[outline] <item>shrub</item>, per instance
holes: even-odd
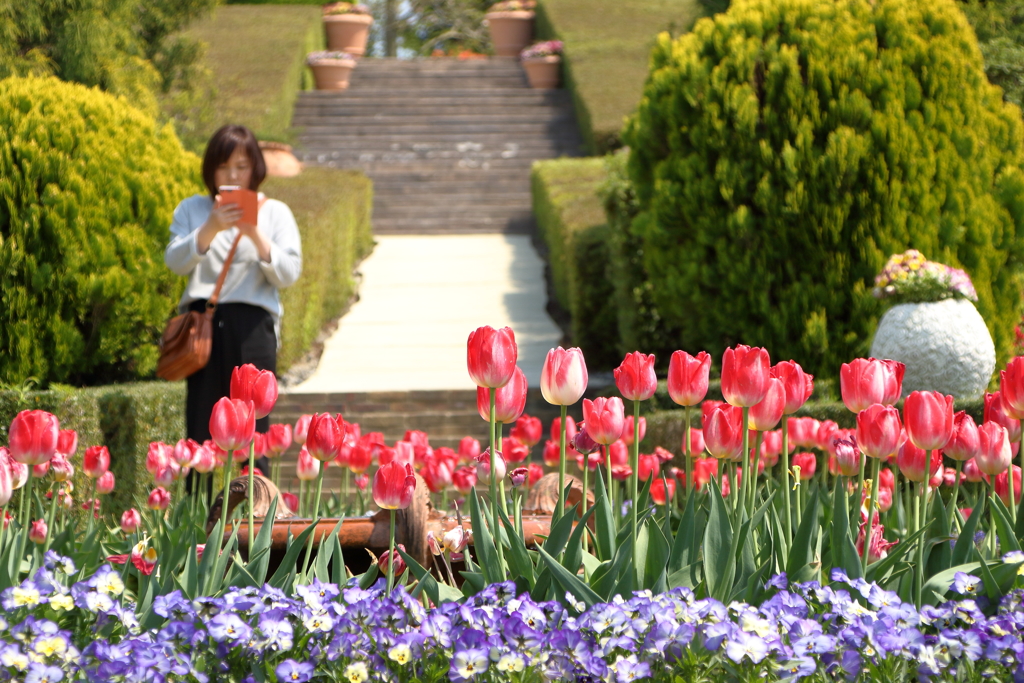
[[[370,219],[372,204],[372,182],[360,172],[313,167],[294,178],[269,178],[262,187],[266,194],[287,203],[296,217],[303,243],[303,274],[295,284],[281,292],[284,313],[282,321],[282,345],[278,354],[278,368],[281,373],[305,353],[325,324],[340,315],[355,292],[356,286],[352,273],[357,263],[371,251],[373,245]]]
[[[632,149],[628,170],[637,190],[640,211],[631,228],[640,239],[655,304],[683,348],[706,349],[715,355],[736,342],[767,346],[775,359],[798,358],[817,376],[836,375],[841,362],[866,354],[882,305],[870,295],[872,281],[890,254],[914,247],[931,259],[966,269],[978,290],[978,307],[994,336],[1001,364],[1011,351],[1014,323],[1020,318],[1024,204],[1020,110],[1003,102],[999,90],[987,84],[974,34],[951,0],[896,0],[819,2],[815,0],[751,0],[696,25],[693,32],[675,41],[660,35],[641,105],[626,127],[625,140]]]
[[[93,89],[48,78],[10,78],[0,83],[0,382],[19,384],[30,376],[42,381],[93,383],[144,376],[152,372],[157,358],[157,339],[185,284],[165,268],[162,257],[176,201],[199,190],[197,158],[182,149],[170,126],[161,128],[124,100]]]

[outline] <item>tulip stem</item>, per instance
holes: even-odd
[[[342,497],[345,502],[345,514],[348,515],[351,511],[350,503],[351,495],[351,480],[350,482],[351,472],[350,468],[346,465],[344,468],[344,480],[342,489],[343,493]]]
[[[960,480],[963,462],[957,459],[956,464],[956,472],[951,500],[949,518],[949,526],[952,528],[954,521],[959,532],[961,529],[961,525],[959,517],[957,513],[958,507],[958,498],[960,487]]]
[[[789,477],[788,420],[784,415],[782,422],[782,448],[781,452],[782,464],[782,482],[783,516],[785,533],[786,549],[790,548],[792,544],[792,513],[791,506]]]
[[[860,453],[859,458],[860,459],[856,491],[854,492],[852,504],[854,513],[856,513],[862,504],[864,487],[866,463],[866,459],[864,455]],[[851,516],[851,520],[857,517]]]
[[[302,574],[304,578],[308,568],[312,553],[314,538],[316,534],[315,527],[318,521],[319,506],[321,498],[323,479],[326,468],[322,463],[318,475],[314,507],[312,513],[311,524],[314,528],[308,539],[307,550],[303,565]],[[391,524],[392,534],[392,550],[393,548],[394,526],[394,512],[392,509],[392,520]]]
[[[29,465],[29,473],[27,486],[22,488],[22,499],[20,503],[21,509],[21,519],[19,520],[23,526],[17,559],[17,563],[14,570],[14,576],[11,577],[13,585],[20,583],[20,579],[21,563],[24,558],[27,547],[28,537],[31,525],[25,514],[26,499],[31,499],[34,492],[35,478],[32,474],[31,465]],[[34,501],[30,501],[30,505],[34,506]],[[31,517],[31,509],[28,516]]]
[[[862,569],[865,576],[868,567],[871,541],[873,529],[874,511],[877,502],[879,487],[879,467],[880,463],[877,458],[872,458],[872,469],[871,473],[872,477],[871,494],[868,503],[868,516],[862,561]]]
[[[684,406],[684,423],[685,427],[683,448],[684,452],[684,460],[683,464],[684,478],[684,487],[683,492],[685,497],[688,498],[690,492],[691,446],[691,425],[690,421],[691,417],[691,406]]]
[[[7,503],[0,508],[0,556],[3,556],[3,545],[6,527],[7,525],[6,521],[7,517]]]
[[[795,485],[794,485],[796,497],[796,521],[798,528],[802,520],[802,498],[803,482],[799,475],[799,468],[797,467],[797,471],[795,474]]]
[[[757,431],[755,437],[755,443],[754,448],[749,455],[750,459],[750,465],[749,470],[751,477],[750,486],[748,487],[749,499],[747,502],[751,516],[756,508],[756,491],[758,484],[759,466],[759,462],[762,439],[762,431]]]
[[[395,542],[396,510],[391,508],[390,513],[389,553],[388,558],[387,583],[387,595],[390,596],[394,586]]]
[[[922,535],[918,540],[918,560],[916,568],[915,604],[920,608],[923,594],[924,568],[923,564],[924,560],[924,553],[925,539]],[[924,481],[919,483],[918,487],[919,489],[918,494],[914,496],[914,506],[915,532],[921,529],[923,524],[922,517],[921,500],[928,482]],[[925,478],[929,476],[928,467],[926,464]],[[925,463],[930,463],[930,453],[929,458]]]
[[[582,500],[580,504],[581,508],[581,517],[586,513],[587,505],[588,480],[589,468],[589,454],[583,454],[583,482],[582,486],[583,490],[582,496]],[[587,551],[588,547],[588,543],[587,534],[584,532],[582,536],[582,546],[584,551]]]
[[[638,482],[639,467],[638,460],[639,456],[640,404],[639,400],[634,399],[633,442],[631,452],[631,465],[632,471],[630,479],[631,485],[631,532],[632,550],[635,568],[639,568],[640,562],[637,545],[638,531]]]
[[[1015,480],[1012,469],[1012,460],[1011,465],[1007,471],[1008,481],[1008,487],[1010,495],[1009,500],[1009,504],[1011,515],[1011,521],[1016,528],[1017,508],[1017,493],[1015,490]],[[1024,430],[1022,430],[1019,448],[1019,452],[1021,467],[1022,477],[1024,477]]]
[[[742,435],[742,441],[741,460],[743,468],[747,469],[738,475],[741,480],[738,488],[741,493],[737,502],[739,506],[746,510],[748,496],[747,491],[751,480],[748,461],[750,460],[749,425],[749,407],[742,407],[742,421],[741,425]],[[738,521],[735,528],[739,528],[739,523]]]
[[[91,478],[90,497],[88,498],[89,506],[87,523],[86,538],[87,538],[91,535],[94,524],[94,519],[96,512],[93,508],[93,502],[96,497],[96,479]]]
[[[559,450],[559,482],[557,504],[552,516],[552,527],[563,514],[565,502],[565,490],[566,430],[567,406],[561,404],[560,409],[561,418],[560,423]]]
[[[218,539],[218,549],[223,550],[224,537],[228,520],[229,494],[231,467],[230,453],[228,453],[228,459],[224,464],[224,474],[222,504],[222,529],[221,538]]]
[[[604,447],[604,461],[606,470],[607,488],[607,493],[609,505],[613,511],[615,510],[614,501],[614,481],[612,471],[612,465],[610,461],[610,445],[606,444]],[[613,518],[618,522],[618,516],[613,514]],[[618,523],[616,523],[616,528],[618,528]]]
[[[489,416],[490,428],[490,491],[492,511],[492,531],[496,548],[498,553],[499,568],[504,578],[504,567],[503,548],[501,540],[501,528],[499,524],[499,500],[502,494],[499,490],[497,474],[498,451],[497,446],[499,430],[496,419],[496,388],[489,388],[490,408]]]
[[[508,511],[505,487],[505,479],[501,478],[498,483],[499,500],[502,512],[508,517]],[[503,459],[503,447],[502,424],[496,421],[496,430],[497,452],[501,454]],[[506,475],[508,462],[506,462]]]
[[[995,488],[995,474],[989,477],[989,482],[991,494],[990,507],[990,529],[988,537],[992,542],[990,548],[992,551],[990,558],[994,558],[995,554],[994,550],[997,542],[996,537],[996,516],[995,503],[997,496]]]
[[[306,488],[304,479],[299,481],[298,508],[296,512],[299,517],[303,517],[306,505],[305,506]]]
[[[59,482],[55,482],[52,488],[51,505],[48,518],[43,551],[44,553],[49,550],[51,542],[52,534],[55,521],[60,489]]]
[[[254,480],[255,456],[255,439],[250,444],[249,450],[248,469],[248,549],[249,557],[252,557],[254,541],[254,523],[255,513],[253,492]]]

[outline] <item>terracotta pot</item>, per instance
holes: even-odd
[[[560,84],[560,69],[561,57],[556,55],[542,57],[524,58],[521,63],[526,71],[530,87],[538,89],[551,89],[558,88]]]
[[[316,86],[317,90],[343,90],[348,88],[350,73],[357,63],[352,59],[322,59],[310,65],[315,77]]]
[[[344,52],[357,56],[364,55],[369,33],[369,29],[373,21],[372,16],[360,14],[323,15],[323,20],[326,33],[327,50]]]
[[[533,37],[533,25],[535,13],[529,10],[509,11],[490,12],[485,15],[495,53],[499,56],[518,56],[523,49],[532,43]]]
[[[263,155],[266,166],[267,177],[294,177],[301,173],[303,166],[294,155],[291,146],[286,144],[266,141],[260,141],[259,146]]]

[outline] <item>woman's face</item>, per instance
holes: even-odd
[[[244,189],[250,189],[252,173],[252,165],[243,146],[238,144],[233,151],[229,159],[224,163],[217,167],[214,176],[215,184],[218,188],[227,185],[237,185]]]

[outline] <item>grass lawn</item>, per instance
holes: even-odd
[[[262,139],[290,142],[289,129],[295,100],[300,89],[312,88],[312,78],[304,64],[305,53],[323,48],[324,41],[320,7],[307,5],[231,5],[218,7],[211,16],[198,22],[186,31],[186,35],[199,39],[206,44],[205,66],[211,71],[216,101],[200,128],[191,135],[203,145],[213,130],[227,122],[240,123],[249,127]]]
[[[698,0],[539,0],[537,34],[543,39],[557,37],[565,42],[569,87],[573,89],[580,124],[593,153],[600,153],[615,145],[625,116],[630,115],[639,101],[648,71],[649,54],[658,32],[667,31],[675,35],[688,31],[703,11]]]

